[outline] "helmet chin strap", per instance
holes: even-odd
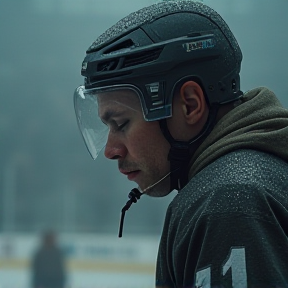
[[[171,134],[168,128],[166,119],[159,120],[159,124],[162,132],[167,141],[170,143],[170,150],[168,155],[168,159],[170,162],[170,186],[171,190],[175,189],[180,190],[188,183],[189,163],[191,158],[196,150],[205,139],[215,126],[216,122],[216,118],[219,106],[218,104],[213,104],[210,108],[208,119],[200,133],[195,137],[187,141],[182,141],[174,139]]]

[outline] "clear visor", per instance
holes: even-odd
[[[93,159],[95,160],[101,151],[105,146],[107,142],[109,131],[109,126],[103,123],[103,122],[99,115],[99,105],[103,106],[103,102],[107,113],[110,107],[125,106],[126,108],[135,110],[135,108],[129,106],[129,101],[120,102],[124,98],[131,97],[137,100],[137,103],[140,103],[139,98],[140,91],[134,86],[111,86],[103,88],[87,89],[83,86],[79,86],[74,93],[74,105],[78,126],[80,130],[87,148]]]

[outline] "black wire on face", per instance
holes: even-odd
[[[130,207],[133,204],[131,203],[136,203],[139,198],[140,200],[140,198],[143,193],[140,192],[137,188],[133,188],[129,194],[128,195],[129,199],[130,198],[122,209],[121,211],[121,215],[119,231],[118,237],[121,238],[122,236],[123,228],[125,213]]]

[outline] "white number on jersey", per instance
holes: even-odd
[[[228,270],[231,269],[232,279],[232,288],[247,288],[247,278],[246,267],[245,248],[234,248],[232,247],[229,255],[227,260],[222,268],[222,276],[225,276]],[[196,288],[211,288],[211,267],[209,267],[198,271],[196,274],[195,284]]]

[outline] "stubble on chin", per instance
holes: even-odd
[[[167,178],[159,182],[158,184],[154,185],[149,185],[152,187],[144,189],[144,194],[145,194],[152,197],[163,197],[167,195],[172,191],[170,187],[170,177]]]

